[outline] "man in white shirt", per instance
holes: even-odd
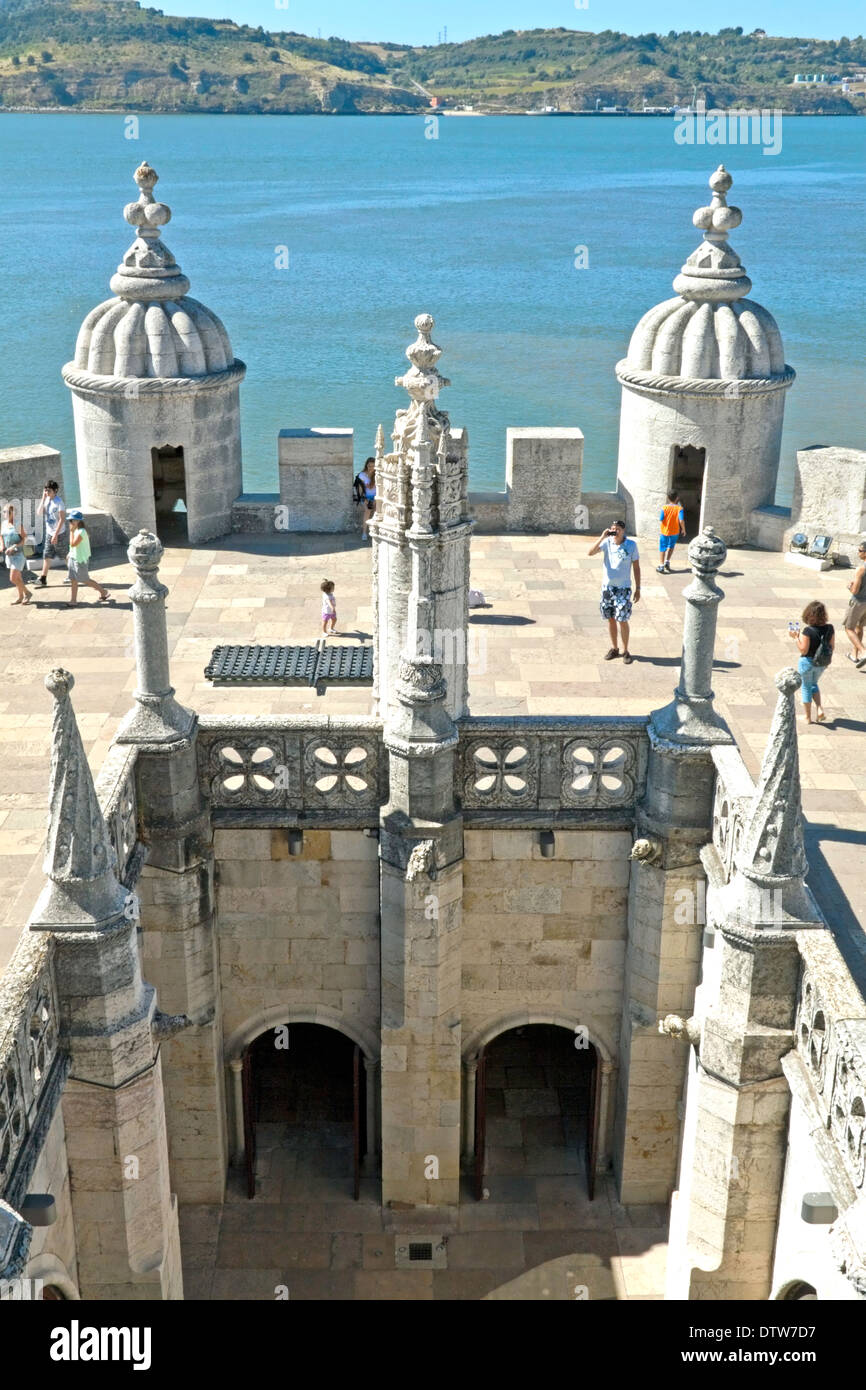
[[[625,522],[616,520],[599,538],[589,552],[590,557],[602,552],[604,564],[604,579],[600,608],[601,616],[607,620],[612,645],[604,660],[611,660],[622,654],[625,664],[632,664],[633,658],[629,651],[629,623],[633,602],[639,601],[641,580],[638,548],[635,541],[627,538]],[[622,646],[622,653],[618,644],[617,625]],[[634,570],[634,589],[632,593],[632,566]]]
[[[53,558],[65,560],[68,553],[68,531],[65,504],[59,492],[59,484],[54,480],[49,480],[44,487],[42,498],[37,510],[37,515],[44,515],[43,569],[37,583],[44,588],[47,583],[47,575]]]

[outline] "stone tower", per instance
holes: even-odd
[[[70,699],[74,679],[68,671],[55,668],[44,681],[55,700],[49,792],[49,819],[44,866],[47,881],[29,922],[29,930],[53,933],[61,1044],[70,1055],[70,1075],[63,1094],[63,1119],[68,1132],[75,1135],[71,1157],[71,1200],[78,1245],[78,1281],[82,1299],[175,1299],[183,1296],[176,1200],[171,1192],[160,1045],[161,1019],[154,990],[142,977],[137,928],[137,899],[119,883],[115,853],[110,843]]]
[[[646,313],[633,332],[626,358],[617,364],[616,372],[622,391],[617,488],[625,500],[629,525],[643,535],[657,531],[658,513],[668,490],[676,487],[683,501],[690,535],[706,525],[714,526],[728,545],[747,542],[752,509],[773,502],[778,468],[785,398],[796,373],[785,363],[780,331],[768,310],[746,298],[752,284],[727,238],[730,231],[741,224],[742,212],[725,201],[733,179],[721,165],[709,180],[713,201],[695,212],[693,221],[704,237],[672,284],[677,294]]]
[[[451,429],[448,415],[437,408],[439,391],[450,384],[436,369],[442,350],[431,341],[434,319],[425,313],[414,319],[419,338],[405,351],[412,368],[395,382],[410,394],[410,407],[396,411],[392,453],[385,455],[381,430],[377,442],[377,514],[370,526],[373,548],[373,591],[375,646],[374,700],[376,712],[384,719],[389,709],[396,708],[395,683],[399,660],[405,655],[430,657],[441,667],[446,686],[445,704],[449,716],[457,719],[468,712],[467,637],[470,523],[467,500],[467,441],[464,431]],[[419,602],[409,603],[413,591]]]
[[[115,297],[100,304],[87,316],[78,335],[74,360],[63,368],[63,377],[72,394],[81,495],[88,506],[110,513],[127,540],[143,529],[155,531],[179,501],[185,504],[189,542],[200,542],[230,532],[232,504],[242,490],[242,469],[239,390],[246,368],[235,358],[226,331],[219,318],[188,294],[190,283],[161,239],[161,230],[171,218],[170,209],[152,196],[159,175],[145,162],[134,173],[141,196],[123,210],[125,218],[136,230],[136,238],[110,282]]]

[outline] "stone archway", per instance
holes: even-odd
[[[594,1063],[592,1086],[591,1114],[587,1117],[589,1150],[593,1172],[587,1174],[589,1192],[593,1190],[595,1173],[606,1170],[610,1165],[609,1142],[610,1116],[615,1066],[610,1044],[600,1036],[596,1028],[560,1014],[542,1010],[516,1012],[496,1017],[471,1033],[463,1049],[463,1155],[466,1166],[473,1168],[479,1193],[481,1182],[477,1155],[476,1105],[479,1060],[492,1043],[517,1030],[545,1028],[571,1034],[574,1048],[585,1048]]]
[[[287,1034],[286,1061],[291,1050],[290,1039],[291,1029],[302,1030],[301,1039],[316,1027],[338,1035],[354,1045],[356,1061],[362,1063],[363,1075],[354,1079],[357,1093],[360,1079],[362,1112],[360,1118],[365,1138],[365,1149],[368,1168],[373,1165],[378,1149],[379,1076],[378,1041],[371,1032],[355,1020],[347,1020],[335,1010],[320,1006],[306,1009],[276,1007],[266,1009],[250,1017],[225,1042],[224,1053],[229,1079],[230,1112],[229,1121],[232,1138],[232,1161],[235,1166],[246,1165],[250,1196],[254,1189],[255,1146],[250,1144],[255,1124],[250,1112],[251,1067],[255,1054],[261,1059],[261,1042],[272,1029],[277,1033],[285,1027]],[[307,1037],[307,1057],[311,1056]]]

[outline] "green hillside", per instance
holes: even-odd
[[[789,112],[866,113],[866,39],[826,41],[774,37],[727,28],[714,35],[698,32],[630,36],[611,32],[592,34],[568,29],[511,31],[458,44],[414,48],[385,43],[351,43],[337,38],[317,39],[290,32],[270,32],[226,21],[167,16],[129,0],[0,0],[0,107],[8,109],[276,112],[411,112],[429,109],[432,96],[445,105],[509,112],[551,106],[564,111],[590,111],[603,104],[636,110],[691,100],[694,88],[708,106],[773,106]],[[825,83],[793,83],[796,74],[825,73]]]

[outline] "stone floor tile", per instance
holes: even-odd
[[[471,1269],[492,1268],[503,1269],[524,1267],[523,1237],[519,1231],[487,1231],[452,1235],[448,1239],[447,1259],[449,1269]]]
[[[433,1299],[433,1270],[392,1270],[388,1272],[376,1270],[364,1270],[354,1273],[354,1299],[365,1301],[423,1301]]]
[[[501,1203],[489,1201],[462,1203],[458,1215],[458,1229],[460,1233],[494,1230],[514,1230],[528,1232],[537,1230],[539,1221],[537,1207],[534,1203]]]

